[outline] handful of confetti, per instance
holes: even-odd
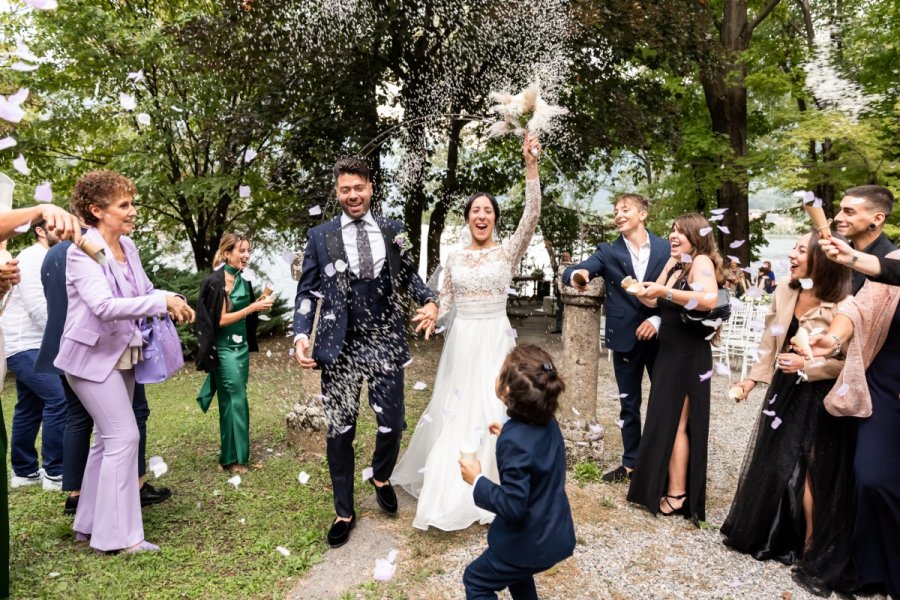
[[[790,343],[798,349],[805,358],[812,358],[813,355],[810,343],[809,335],[807,331],[804,327],[799,327],[795,335],[791,338]]]
[[[100,245],[85,238],[82,238],[77,247],[81,250],[101,266],[106,264],[107,260],[103,249]]]
[[[523,136],[527,133],[537,137],[541,133],[550,129],[551,119],[568,113],[568,110],[562,107],[549,104],[541,98],[540,86],[538,82],[534,82],[524,90],[514,95],[502,93],[491,93],[490,98],[497,103],[491,110],[503,118],[491,126],[488,131],[488,137],[496,137],[509,133]]]
[[[826,216],[822,204],[822,200],[815,197],[812,192],[807,191],[803,193],[803,205],[812,222],[814,227],[819,233],[820,237],[830,239],[831,235],[830,227],[831,222]]]
[[[728,398],[736,402],[739,402],[744,399],[744,391],[742,387],[736,385],[731,387],[728,391]]]
[[[621,285],[629,295],[636,295],[641,291],[641,286],[639,281],[630,276],[628,276],[622,280]]]

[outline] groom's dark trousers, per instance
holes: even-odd
[[[398,457],[402,432],[405,427],[403,394],[404,376],[400,349],[399,331],[392,325],[391,284],[386,269],[382,269],[380,275],[371,280],[360,279],[351,273],[349,277],[350,288],[347,332],[342,350],[335,362],[322,368],[322,388],[329,431],[326,446],[336,512],[339,516],[348,517],[352,515],[355,472],[353,441],[355,437],[361,387],[364,380],[368,383],[370,405],[375,412],[378,429],[372,463],[374,480],[388,481]]]

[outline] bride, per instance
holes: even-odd
[[[515,345],[514,334],[506,314],[507,293],[514,271],[527,249],[539,219],[541,199],[537,165],[540,146],[537,138],[526,135],[523,148],[526,171],[526,200],[523,215],[511,239],[497,244],[493,234],[500,217],[499,205],[492,195],[480,192],[473,194],[465,204],[464,215],[471,237],[471,243],[451,253],[446,261],[440,297],[440,318],[453,309],[455,313],[439,362],[432,399],[420,419],[406,452],[393,471],[391,480],[419,499],[413,526],[424,530],[430,526],[447,531],[463,529],[475,522],[490,523],[495,515],[475,506],[471,487],[461,479],[458,463],[461,447],[472,446],[486,476],[499,483],[495,452],[496,437],[487,434],[488,423],[505,421],[505,407],[495,395],[495,379],[508,352]]]

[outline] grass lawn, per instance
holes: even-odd
[[[17,598],[219,598],[280,597],[328,550],[323,538],[334,513],[326,461],[306,455],[287,444],[284,415],[299,395],[301,372],[287,357],[288,339],[265,340],[260,353],[252,356],[249,394],[251,417],[251,462],[255,464],[237,489],[227,483],[230,474],[218,472],[218,414],[216,403],[204,416],[194,399],[204,377],[190,365],[166,383],[147,386],[152,414],[148,423],[147,457],[162,456],[170,471],[152,484],[173,489],[170,501],[143,509],[146,538],[162,547],[163,552],[133,556],[99,556],[83,544],[75,545],[71,518],[62,514],[65,494],[45,492],[37,486],[10,490],[12,597]],[[369,410],[362,409],[357,441],[357,455],[371,456],[375,425]],[[15,399],[15,385],[8,379],[2,397],[4,416],[9,431]],[[357,504],[371,492],[369,486],[357,485]],[[312,475],[307,486],[297,483],[301,469]],[[287,558],[275,550],[278,545],[291,550]],[[408,378],[407,391],[415,380]]]

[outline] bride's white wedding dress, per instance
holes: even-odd
[[[483,524],[492,522],[494,514],[475,506],[471,488],[461,477],[458,462],[461,446],[468,443],[478,448],[477,453],[484,475],[499,484],[499,477],[495,454],[496,437],[487,433],[488,423],[506,421],[505,407],[495,394],[495,381],[506,355],[515,344],[514,332],[506,315],[508,291],[514,271],[527,249],[539,219],[541,197],[539,180],[526,180],[526,202],[522,217],[513,236],[499,245],[481,250],[460,249],[452,252],[446,261],[440,296],[440,312],[442,317],[454,307],[456,313],[446,338],[434,383],[432,399],[419,420],[406,452],[396,466],[390,478],[393,485],[399,485],[418,498],[414,527],[426,530],[429,526],[448,531],[462,529],[477,521]]]

